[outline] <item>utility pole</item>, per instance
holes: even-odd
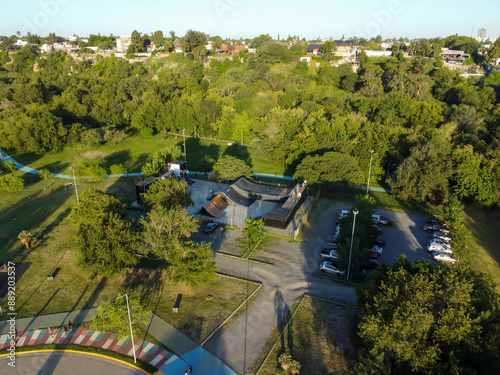
[[[185,161],[186,163],[186,171],[187,169],[187,158],[186,145],[185,130],[184,128],[182,131],[183,132],[184,144]]]
[[[348,268],[347,281],[349,281],[350,273],[350,267],[352,254],[353,240],[355,227],[356,215],[357,215],[359,211],[356,209],[354,209],[353,212],[354,216],[353,220],[353,224],[351,240],[350,247],[349,259]]]
[[[75,173],[74,170],[75,172],[76,167],[72,166],[69,168],[72,170],[74,182],[76,197],[78,206],[79,204],[79,198],[77,189]]]
[[[132,343],[133,349],[134,358],[134,362],[137,363],[136,360],[136,353],[134,340],[132,326],[130,311],[129,303],[128,298],[128,294],[125,294],[111,301],[113,302],[121,298],[125,297],[127,306],[129,323],[131,336]]]
[[[371,173],[372,158],[373,156],[374,151],[372,148],[371,153],[370,159],[369,172],[367,184],[367,189],[366,193],[368,196],[369,192],[369,188]]]
[[[257,161],[256,166],[256,174],[258,174],[258,146],[260,139],[257,138],[253,140],[257,143],[256,152],[256,157]]]

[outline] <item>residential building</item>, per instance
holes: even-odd
[[[441,55],[444,60],[448,62],[459,63],[463,63],[465,59],[469,58],[472,56],[471,55],[459,50],[451,50],[447,48],[442,48],[442,51],[440,55]]]
[[[119,52],[126,53],[132,41],[131,40],[131,35],[129,34],[125,34],[118,38],[116,39],[117,47],[117,51]]]

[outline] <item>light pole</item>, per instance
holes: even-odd
[[[369,188],[371,173],[372,158],[373,156],[374,151],[372,148],[371,153],[370,159],[369,172],[367,184],[367,189],[366,193],[368,196],[369,192]]]
[[[184,145],[185,158],[186,166],[186,171],[187,169],[187,158],[186,145],[185,130],[186,129],[181,130],[183,131]]]
[[[76,167],[72,166],[69,168],[72,170],[74,182],[75,187],[75,191],[76,195],[77,203],[79,206],[79,198],[77,189],[75,173],[74,170],[75,172]]]
[[[256,155],[257,160],[256,169],[256,174],[258,174],[258,142],[261,140],[257,138],[253,140],[257,143],[256,152],[257,150]]]
[[[128,314],[129,323],[131,336],[132,343],[133,347],[134,361],[136,364],[136,355],[134,339],[133,335],[132,324],[131,320],[129,304],[128,299],[128,294],[125,294],[111,301],[113,302],[117,301],[117,300],[122,298],[125,297],[126,299]]]
[[[354,216],[353,223],[352,233],[350,247],[349,259],[348,268],[347,281],[349,281],[350,273],[350,268],[352,252],[353,242],[354,233],[355,227],[356,215],[357,215],[359,211],[356,209],[354,209],[353,212]]]

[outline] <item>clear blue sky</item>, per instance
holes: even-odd
[[[442,1],[432,0],[353,0],[349,1],[329,0],[179,0],[175,1],[167,0],[32,0],[12,1],[2,0],[0,19],[0,35],[11,35],[18,31],[35,33],[44,36],[53,31],[62,36],[77,35],[82,37],[99,33],[103,35],[131,33],[135,29],[143,33],[161,30],[165,33],[173,29],[178,35],[182,35],[189,29],[202,31],[208,34],[234,38],[250,38],[268,32],[272,37],[294,35],[309,38],[338,38],[345,36],[371,37],[380,34],[384,38],[406,36],[410,38],[423,37],[444,37],[453,34],[476,36],[479,28],[487,28],[487,36],[500,36],[500,1],[489,2],[482,6],[469,0]]]

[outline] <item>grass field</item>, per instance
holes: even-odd
[[[310,297],[306,297],[280,339],[277,329],[272,335],[261,358],[257,362],[256,366],[260,365],[276,340],[279,340],[261,370],[259,375],[272,375],[280,373],[280,366],[278,362],[278,357],[285,352],[292,355],[293,359],[301,363],[300,374],[305,375],[330,374],[349,374],[350,366],[359,354],[355,335],[356,309],[327,301]]]
[[[47,168],[50,172],[71,175],[70,166],[76,165],[82,160],[92,158],[105,158],[109,172],[109,167],[114,164],[122,164],[127,172],[132,173],[140,172],[143,165],[157,151],[169,146],[178,145],[184,153],[183,137],[159,134],[152,137],[145,138],[137,135],[131,136],[115,145],[109,142],[94,148],[83,144],[77,144],[66,148],[62,151],[49,153],[43,155],[29,154],[10,154],[16,161],[35,169]],[[229,155],[234,156],[246,161],[256,173],[257,159],[257,152],[256,148],[237,145],[225,142],[198,138],[186,138],[186,145],[188,169],[194,171],[199,171],[203,156],[210,156],[216,160],[222,156]],[[285,171],[284,166],[278,164],[273,160],[269,158],[260,150],[258,163],[260,173],[283,175]]]

